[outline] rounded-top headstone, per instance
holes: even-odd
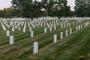
[[[9,39],[9,45],[13,45],[14,43],[14,36],[10,36]]]
[[[54,43],[58,42],[57,41],[57,36],[58,35],[54,34]]]
[[[34,42],[33,47],[33,54],[37,54],[38,53],[38,49],[39,45],[38,42]]]
[[[6,35],[7,37],[10,36],[10,31],[8,31],[10,30],[6,31]]]
[[[63,32],[61,32],[60,34],[60,38],[62,41],[63,37]]]

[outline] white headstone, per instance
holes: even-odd
[[[32,27],[29,27],[29,31],[33,30],[32,29]]]
[[[70,28],[70,34],[72,34],[72,28]]]
[[[38,42],[34,42],[33,47],[33,54],[37,54],[38,52],[38,46],[39,46]]]
[[[31,31],[30,35],[32,39],[34,37],[34,33],[31,29]]]
[[[23,28],[23,32],[26,32],[26,30],[27,29]]]
[[[47,33],[47,28],[44,28],[44,33]]]
[[[63,28],[63,24],[61,24],[61,28]]]
[[[69,26],[71,26],[71,23],[69,23]]]
[[[76,26],[76,31],[78,31],[78,26]]]
[[[83,24],[80,25],[81,29],[83,28],[82,25]]]
[[[57,41],[57,35],[55,33],[54,38],[54,43],[58,42]]]
[[[42,27],[42,25],[43,27],[42,22],[40,26]]]
[[[26,32],[26,21],[23,29],[23,32]]]
[[[54,23],[54,30],[56,30],[56,25]]]
[[[9,45],[13,45],[14,43],[14,36],[10,36],[9,39]]]
[[[79,25],[78,27],[80,31],[81,27],[81,26]]]
[[[65,31],[65,36],[68,36],[68,30]]]
[[[50,27],[50,31],[52,31],[52,27]]]
[[[73,25],[74,27],[75,23],[73,20]]]
[[[66,28],[66,24],[67,25],[65,21],[64,23],[64,28]]]
[[[63,37],[63,32],[61,32],[60,34],[60,38],[62,41]]]
[[[7,37],[10,36],[10,31],[6,31],[6,35]]]
[[[12,31],[14,31],[14,27],[13,26]]]
[[[69,22],[67,22],[67,28],[69,26]]]

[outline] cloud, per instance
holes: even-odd
[[[75,4],[75,0],[66,0],[68,1],[67,6],[68,6],[72,7],[70,8],[73,12],[74,10]]]
[[[0,0],[0,9],[7,8],[11,6],[11,0]]]

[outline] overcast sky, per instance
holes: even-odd
[[[11,6],[11,0],[0,0],[0,9],[7,8]],[[68,0],[68,6],[70,6],[72,11],[74,10],[75,2],[75,0]]]
[[[75,1],[76,0],[66,0],[69,2],[66,4],[72,8],[69,8],[73,11],[74,11]]]

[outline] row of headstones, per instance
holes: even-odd
[[[59,24],[51,24],[47,23],[47,27],[50,28],[48,27],[53,27],[54,25],[54,27],[58,25]],[[63,29],[63,26],[66,27],[71,24],[66,23],[62,23],[62,25],[60,22],[60,24]],[[26,26],[26,25],[25,23],[23,30],[23,32],[25,32]],[[28,25],[31,31],[31,29],[32,28],[29,23],[28,24],[30,25]],[[43,23],[42,22],[40,26],[42,26]],[[35,25],[33,25],[33,28],[35,28]],[[73,24],[74,26],[74,23]]]
[[[47,23],[47,28],[51,29],[50,30],[51,32],[53,28],[55,31],[58,24],[53,23],[55,24],[51,24]],[[59,24],[61,25],[58,25],[62,27],[61,28],[67,27],[72,25],[69,23],[63,23],[65,22]],[[26,25],[25,23],[23,30],[24,33],[26,30]],[[31,28],[29,24],[29,32],[32,28],[32,26]],[[44,26],[45,28],[46,30],[46,26]],[[73,25],[75,25],[74,22]],[[41,25],[42,27],[42,24]]]
[[[6,31],[6,26],[8,28],[12,27],[12,32],[14,29],[14,23],[16,23],[20,24],[20,22],[18,20],[17,22],[9,21],[7,23],[7,19],[5,22],[5,20],[1,20],[0,23],[1,21],[1,26],[2,26],[4,31]]]
[[[33,45],[33,54],[37,54],[39,50],[39,46],[38,48],[39,44],[38,42],[34,42]],[[14,43],[14,36],[12,35],[10,35],[10,31],[7,31],[7,35],[9,38],[9,45],[13,45]],[[65,37],[69,36],[68,35],[73,33],[72,28],[69,29],[71,30],[65,30]],[[82,25],[82,24],[78,26],[76,26],[76,31],[81,30],[83,28]],[[60,39],[61,41],[64,37],[64,32],[60,32]],[[53,42],[56,43],[57,43],[57,34],[54,34],[54,38]],[[87,27],[89,24],[89,22],[84,23],[85,26],[83,27]],[[31,37],[33,38],[34,37],[33,30],[31,33]]]
[[[57,26],[55,24],[52,28],[52,25],[49,29],[51,31],[56,30]],[[44,28],[44,33],[47,33],[48,29],[49,28],[47,27]],[[26,23],[23,30],[23,32],[26,32]],[[65,23],[64,25],[62,25],[64,24],[61,24],[61,28],[64,28]],[[32,32],[33,31],[31,27],[30,27],[29,31]],[[31,34],[31,36],[33,35],[35,34]],[[67,27],[68,27],[68,26],[67,25]]]
[[[14,43],[14,36],[9,34],[11,33],[8,31],[7,30],[7,35],[9,38],[9,45],[13,45]],[[38,53],[38,42],[34,42],[33,48],[33,52],[34,54]],[[54,38],[54,43],[58,42],[57,41],[57,35],[55,33]],[[61,32],[60,39],[63,39],[64,38],[63,33],[64,32]],[[66,34],[67,37],[68,35],[68,31],[67,29],[65,34]],[[72,33],[72,29],[70,29],[70,35]],[[32,33],[33,33],[33,32],[32,31]],[[33,35],[32,36],[33,38]]]
[[[14,26],[13,22],[11,23],[10,24],[10,25],[6,23],[3,21],[1,21],[1,26],[2,26],[4,31],[6,31],[6,27],[7,25],[9,29],[11,25],[12,28],[11,29],[12,31],[16,31],[14,30],[18,28],[19,31],[20,29],[19,24],[20,26],[21,22],[17,25],[19,26]],[[22,22],[23,23],[24,25],[24,22]],[[25,24],[25,25],[26,25],[27,24]],[[6,25],[6,26],[5,27],[5,25]],[[25,28],[25,27],[24,26],[24,28]]]
[[[47,28],[45,28],[44,31],[45,34],[47,32]],[[23,32],[25,32],[26,22],[25,25]],[[52,31],[52,27],[50,27],[50,31]],[[55,31],[56,30],[56,26],[54,26]],[[14,31],[14,28],[12,28],[12,31]],[[31,35],[32,38],[34,34],[32,34]],[[32,33],[32,30],[30,28],[31,32]],[[79,25],[79,27],[80,27],[80,26]],[[78,27],[77,26],[77,28],[78,28]]]
[[[34,42],[33,45],[33,54],[37,54],[39,51],[39,43],[38,42]],[[69,36],[68,35],[73,33],[73,32],[71,27],[69,32],[69,30],[65,30],[65,37]],[[57,34],[54,34],[54,38],[53,42],[56,43],[57,43]],[[80,26],[76,26],[76,31],[77,31],[82,29],[82,25],[78,25]],[[60,39],[61,41],[64,37],[64,33],[62,32],[60,32]],[[85,25],[86,28],[89,24],[89,22],[87,22],[83,25]]]
[[[15,23],[15,26],[20,21],[21,22],[21,21],[27,21],[28,19],[21,18],[21,21],[20,21],[20,19],[17,18],[15,18],[14,21],[13,18],[11,20],[9,20],[10,25],[13,26],[13,21]],[[4,21],[5,22],[4,18],[2,21]],[[31,20],[30,18],[29,20]],[[23,19],[23,20],[22,20]],[[19,20],[19,21],[18,20]],[[5,23],[6,24],[6,23]]]
[[[56,24],[51,24],[51,27],[50,25],[46,25],[49,26],[44,28],[44,32],[46,32],[48,28],[51,32],[54,28],[55,31],[57,27]],[[60,24],[60,28],[64,28],[69,27],[72,25],[69,23],[64,23],[64,22]],[[73,22],[73,27],[75,24],[75,22]],[[29,30],[32,30],[32,28],[31,26]],[[25,28],[24,27],[23,32],[25,32]],[[25,26],[26,26],[26,25],[25,24]]]
[[[62,27],[61,28],[67,27],[72,25],[71,24],[66,22],[59,22],[59,24],[56,24],[55,21],[52,25],[52,23],[46,23],[47,27],[50,28],[50,32],[51,30],[54,26],[55,31],[56,29],[56,28],[58,25]],[[30,31],[32,27],[29,25],[30,30],[29,28]],[[25,28],[24,27],[23,32],[25,32]],[[73,25],[75,25],[75,22],[73,22]],[[42,26],[43,23],[42,22],[40,26]],[[26,26],[25,24],[24,26]],[[44,27],[46,27],[45,25]],[[45,24],[45,23],[44,22],[44,24]],[[35,29],[35,26],[34,27]]]
[[[45,22],[45,20],[43,20],[42,22],[40,22],[40,26],[42,26],[43,25],[43,21],[44,21],[44,25],[45,25],[44,27],[47,26],[48,28],[50,28],[50,31],[53,26],[55,27],[54,29],[56,29],[56,26],[61,25],[61,28],[66,27],[69,25],[70,26],[71,24],[68,23],[67,22],[61,22],[57,20],[54,20],[55,21],[51,20],[52,22],[49,22],[49,23]],[[23,32],[26,32],[26,25],[27,23],[23,21],[20,21],[20,23],[18,23],[18,21],[17,22],[14,22],[16,26],[16,23],[18,23],[18,26],[16,28],[18,27],[18,30],[20,30],[20,25],[22,25],[23,26],[24,25]],[[28,26],[30,29],[29,30],[31,30],[31,29],[33,27],[33,28],[35,28],[35,25],[34,24],[32,24],[32,22],[30,21],[28,22]],[[10,23],[11,26],[13,26],[12,29],[13,32],[16,29],[14,28],[13,22]],[[5,26],[2,24],[4,30],[6,30]],[[73,22],[73,25],[76,24]],[[30,26],[31,23],[32,27]],[[69,20],[67,20],[68,22]],[[37,21],[39,23],[39,21]],[[29,22],[31,22],[29,23]],[[52,23],[52,22],[54,22]],[[48,21],[48,20],[47,20]],[[66,21],[66,20],[65,20]],[[6,24],[6,23],[5,23]],[[6,26],[7,26],[7,25]]]
[[[33,39],[34,35],[34,32],[31,28],[30,34],[31,33],[30,35]],[[79,31],[81,27],[82,29],[82,24],[80,25],[78,26],[80,27],[76,26],[76,29],[80,28],[79,29]],[[44,33],[47,33],[47,28],[45,26],[44,31]],[[9,36],[10,35],[8,30],[7,32],[7,36]],[[52,31],[52,28],[50,28],[50,31]],[[56,27],[53,28],[56,30]],[[15,30],[13,29],[12,29],[13,31]],[[87,25],[86,23],[85,25]]]
[[[23,26],[24,25],[25,28],[26,23],[24,21],[21,21],[18,23],[18,21],[14,22],[14,21],[9,22],[10,23],[10,26],[6,23],[4,21],[3,22],[5,25],[8,26],[8,28],[10,28],[10,26],[12,27],[12,32],[14,30],[14,23],[15,25],[18,25],[16,28],[19,27],[19,30],[20,30],[20,27],[19,26],[20,26],[20,23]],[[35,28],[35,25],[34,24],[32,24],[32,22],[30,21],[30,24],[28,23],[30,25],[31,24]],[[44,22],[44,26],[47,23],[47,25],[49,26],[49,24],[51,25],[50,23],[48,23],[47,22],[46,23]],[[44,19],[42,22],[40,22],[41,23],[40,26],[42,26],[44,20],[45,21]],[[58,26],[58,23],[56,22],[55,21],[57,21],[57,20],[54,20],[54,23],[57,23]],[[5,28],[4,30],[6,30]],[[39,23],[39,22],[37,21]],[[24,28],[23,28],[25,30]],[[53,20],[52,20],[53,21]],[[18,23],[18,24],[17,23]],[[24,25],[25,24],[25,25]]]

